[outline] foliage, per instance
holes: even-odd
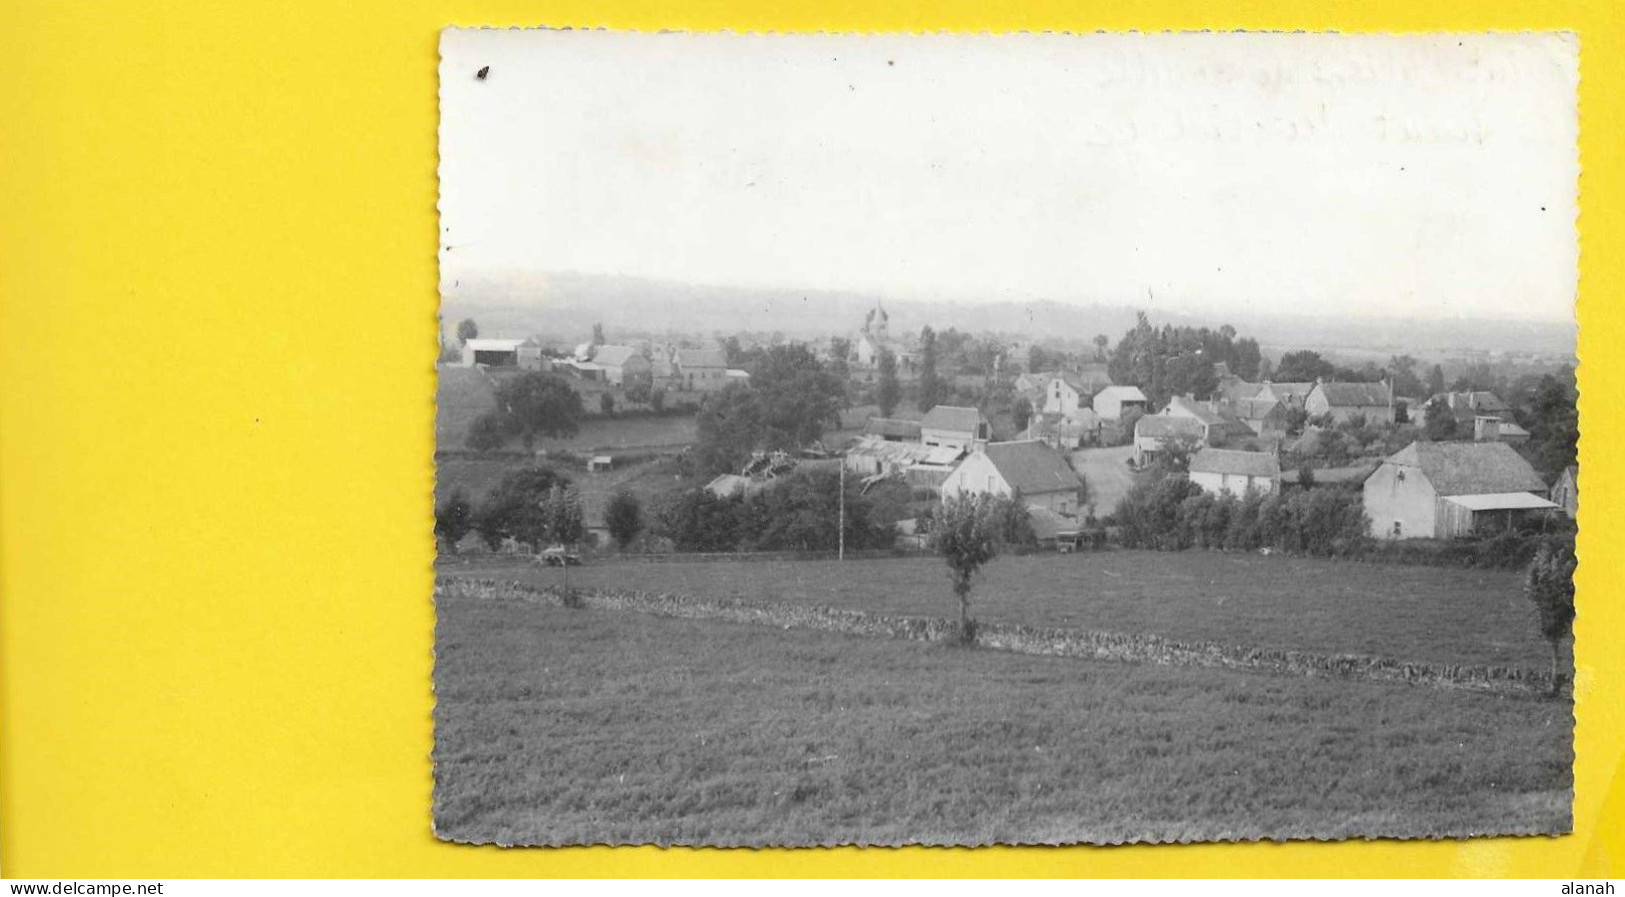
[[[474,526],[491,549],[498,548],[506,537],[536,548],[542,547],[549,541],[551,521],[546,508],[555,488],[568,484],[568,480],[547,467],[525,467],[508,472],[485,496],[475,513]]]
[[[455,553],[457,544],[474,528],[475,517],[473,504],[463,489],[458,488],[435,506],[435,535],[446,545],[448,552]]]
[[[1173,395],[1191,394],[1200,399],[1209,398],[1218,385],[1214,364],[1223,362],[1233,374],[1249,380],[1257,377],[1262,358],[1257,342],[1250,338],[1237,338],[1235,329],[1227,325],[1218,329],[1165,325],[1156,328],[1144,312],[1140,312],[1135,326],[1120,339],[1108,362],[1108,371],[1114,383],[1139,387],[1157,405],[1164,404]]]
[[[1119,421],[1119,425],[1121,429],[1121,436],[1120,445],[1133,445],[1135,438],[1135,429],[1138,422],[1145,414],[1144,410],[1138,407],[1131,407],[1122,412]]]
[[[1357,554],[1367,545],[1369,526],[1360,494],[1344,490],[1320,489],[1295,490],[1289,494],[1208,494],[1183,475],[1173,474],[1135,485],[1114,512],[1126,547],[1172,550],[1199,548],[1249,551],[1264,548],[1317,556],[1343,556]]]
[[[1430,397],[1444,391],[1446,383],[1442,367],[1436,363],[1430,370],[1425,383],[1425,394]]]
[[[612,496],[605,509],[605,524],[611,537],[622,550],[626,549],[636,538],[644,527],[641,504],[636,496],[623,489],[618,491]]]
[[[990,521],[990,501],[986,495],[961,495],[948,499],[936,513],[931,530],[931,548],[945,559],[959,610],[959,632],[961,640],[969,644],[975,637],[970,614],[970,596],[973,580],[983,565],[997,556],[996,539]]]
[[[900,387],[897,372],[897,358],[889,349],[882,349],[878,360],[879,380],[875,400],[883,417],[889,417],[895,410],[900,397]]]
[[[579,494],[568,482],[559,482],[553,486],[543,507],[547,538],[555,543],[566,546],[572,546],[580,542],[586,535],[584,511]]]
[[[1298,350],[1284,354],[1275,369],[1274,380],[1281,382],[1311,382],[1321,378],[1333,379],[1337,371],[1336,367],[1325,359],[1317,352],[1310,350]]]
[[[628,402],[639,404],[650,404],[653,394],[652,377],[639,377],[633,379],[625,385],[624,393]]]
[[[479,333],[478,325],[473,319],[469,318],[459,322],[456,332],[460,344],[465,343],[469,340],[477,338]]]
[[[1554,696],[1561,688],[1560,664],[1562,643],[1570,634],[1575,615],[1573,575],[1577,566],[1572,550],[1555,550],[1549,545],[1541,545],[1525,572],[1523,587],[1525,596],[1536,606],[1541,634],[1549,643],[1552,653],[1552,689]]]
[[[578,432],[584,412],[581,397],[562,379],[557,376],[531,371],[503,381],[496,391],[506,429],[520,437],[527,449],[533,446],[536,436],[569,437]]]
[[[761,395],[748,384],[730,383],[721,390],[707,394],[696,418],[697,432],[694,454],[696,466],[701,474],[737,473],[755,450],[764,447],[767,426]]]
[[[920,344],[920,371],[917,387],[916,405],[921,412],[927,412],[940,403],[946,385],[938,373],[937,344],[936,334],[930,326],[922,328]]]
[[[607,342],[602,323],[594,323],[592,329],[591,344],[594,346],[602,346]]]
[[[719,497],[705,489],[691,489],[675,496],[657,513],[657,534],[670,539],[678,552],[768,551],[834,551],[840,543],[841,519],[840,474],[835,470],[800,470],[775,480],[747,497]],[[872,514],[872,505],[855,480],[848,483],[845,498],[845,544],[849,549],[882,548],[890,545],[894,536],[889,521],[881,521]]]
[[[1011,408],[1012,424],[1018,432],[1026,429],[1034,413],[1034,409],[1030,400],[1025,397],[1020,397]]]
[[[1525,417],[1531,437],[1528,447],[1532,463],[1550,480],[1577,461],[1578,417],[1572,369],[1565,368],[1557,375],[1545,375],[1536,384],[1529,398],[1529,411]]]
[[[665,389],[654,389],[649,396],[649,403],[654,411],[658,413],[664,411],[667,393]]]
[[[1457,437],[1458,423],[1454,413],[1442,396],[1431,399],[1424,408],[1424,420],[1423,429],[1427,439],[1431,441],[1446,441]]]
[[[485,452],[500,448],[507,439],[507,430],[503,416],[499,412],[489,411],[481,414],[472,422],[465,436],[465,446],[474,451]]]
[[[615,411],[615,401],[612,394],[608,392],[604,392],[600,394],[600,411],[603,416],[613,416]]]

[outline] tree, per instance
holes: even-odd
[[[938,404],[943,390],[943,384],[937,371],[937,337],[931,327],[927,326],[922,329],[920,347],[920,374],[917,386],[918,392],[916,403],[921,412],[928,412]]]
[[[653,395],[652,378],[639,376],[632,379],[626,386],[624,392],[627,401],[639,404],[650,404]]]
[[[1110,341],[1108,336],[1104,334],[1098,334],[1094,337],[1093,342],[1096,347],[1096,352],[1097,360],[1104,361],[1107,359],[1107,350]]]
[[[591,343],[594,346],[602,346],[607,342],[602,323],[594,323],[592,330]]]
[[[948,567],[953,590],[959,606],[959,640],[968,645],[974,640],[974,630],[970,615],[970,597],[973,580],[982,566],[996,557],[997,548],[987,520],[987,496],[958,495],[947,500],[936,513],[932,522],[931,543],[934,550],[943,557]]]
[[[502,415],[494,411],[487,411],[476,417],[471,424],[465,438],[465,447],[478,452],[491,451],[500,448],[506,439],[507,431]]]
[[[1337,368],[1313,350],[1300,350],[1284,354],[1275,369],[1274,376],[1275,380],[1283,382],[1308,382],[1323,378],[1334,378]]]
[[[1415,372],[1417,361],[1409,355],[1397,355],[1390,358],[1387,371],[1393,393],[1398,396],[1421,396],[1426,389],[1425,385]]]
[[[608,392],[600,393],[600,411],[603,416],[610,417],[614,415],[615,409],[615,401],[613,395]]]
[[[610,535],[623,551],[634,541],[643,528],[642,510],[641,505],[636,497],[623,489],[616,492],[611,498],[605,509],[605,523]]]
[[[474,339],[478,337],[479,331],[477,324],[472,318],[462,319],[457,326],[457,336],[460,344],[465,344],[469,339]]]
[[[1550,544],[1541,544],[1526,571],[1523,585],[1525,596],[1536,606],[1541,633],[1547,639],[1552,651],[1551,692],[1554,697],[1561,691],[1561,653],[1563,641],[1569,636],[1575,615],[1573,574],[1576,566],[1573,551],[1554,547]]]
[[[1268,358],[1261,356],[1257,368],[1257,377],[1261,380],[1272,380],[1274,377],[1273,366]]]
[[[799,343],[771,347],[760,357],[751,373],[750,387],[760,395],[763,429],[760,441],[766,449],[797,449],[819,440],[826,428],[839,427],[841,411],[847,406],[845,381],[831,373],[809,348]]]
[[[666,396],[666,391],[662,388],[657,388],[652,391],[649,397],[649,402],[653,410],[658,413],[664,411]]]
[[[461,487],[456,487],[447,498],[437,504],[435,508],[435,534],[443,543],[451,555],[456,553],[458,544],[466,534],[474,528],[474,508],[466,493]]]
[[[876,400],[883,417],[889,417],[895,410],[900,397],[900,388],[897,373],[897,363],[895,355],[889,350],[882,348],[879,361],[879,382],[876,395]]]
[[[580,421],[584,413],[580,395],[559,377],[532,371],[505,381],[498,387],[497,396],[499,407],[503,409],[507,428],[521,437],[528,450],[537,436],[571,436],[578,432]]]
[[[1445,441],[1455,437],[1457,430],[1457,421],[1454,413],[1444,398],[1440,396],[1429,401],[1424,410],[1424,434],[1430,441]]]
[[[722,389],[706,395],[696,419],[697,434],[693,451],[698,469],[704,474],[737,473],[753,451],[763,448],[766,427],[760,394],[748,384],[730,383]]]
[[[551,469],[543,467],[527,467],[510,471],[488,492],[474,514],[474,525],[491,549],[498,548],[507,537],[535,548],[541,548],[549,538],[549,520],[543,509],[554,488],[569,482]]]
[[[848,338],[836,337],[831,339],[829,351],[830,372],[845,382],[850,376],[849,360],[852,353],[852,341]]]
[[[565,548],[566,556],[562,559],[564,601],[568,607],[574,605],[574,597],[569,586],[569,550],[584,538],[586,531],[583,507],[579,495],[574,488],[567,483],[559,483],[552,488],[547,499],[542,505],[542,512],[547,538]]]
[[[1030,400],[1025,396],[1018,399],[1014,404],[1011,411],[1013,425],[1018,432],[1026,430],[1035,410]]]
[[[1426,394],[1430,397],[1445,391],[1445,377],[1441,365],[1435,364],[1429,372],[1425,385]]]

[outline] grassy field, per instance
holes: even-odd
[[[444,838],[508,844],[661,842],[731,844],[1043,842],[1447,835],[1556,832],[1569,827],[1570,704],[1409,687],[1072,660],[507,602],[449,599],[440,604],[436,668],[435,827]]]
[[[1538,633],[1533,608],[1522,595],[1517,574],[1196,551],[1176,553],[1112,552],[999,558],[986,567],[973,595],[973,612],[981,619],[1162,636],[1246,646],[1363,654],[1413,661],[1511,665],[1545,669],[1550,651]],[[943,561],[926,557],[854,561],[732,561],[675,563],[601,562],[571,571],[571,584],[851,608],[900,615],[949,616],[955,611]],[[447,568],[446,574],[498,576],[554,585],[559,572],[500,561]]]
[[[607,417],[599,414],[598,393],[603,391],[600,385],[571,380],[571,387],[582,394],[587,413],[577,434],[571,438],[537,440],[536,449],[578,451],[644,448],[674,448],[690,444],[695,440],[696,426],[693,414],[656,417]],[[501,379],[516,375],[512,371],[489,374],[481,369],[444,366],[438,369],[436,444],[438,449],[462,450],[468,429],[479,415],[495,408],[495,384]],[[698,394],[682,393],[669,396],[669,401],[698,400]],[[521,448],[518,440],[511,440],[506,449]]]

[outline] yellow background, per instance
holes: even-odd
[[[1613,2],[1255,0],[1228,4],[1088,2],[780,3],[769,0],[564,0],[527,4],[483,0],[255,3],[26,1],[5,3],[0,36],[0,719],[0,853],[8,876],[430,876],[574,874],[1617,875],[1625,854],[1625,784],[1618,778],[1625,688],[1625,569],[1607,547],[1625,544],[1625,527],[1610,507],[1619,490],[1625,365],[1609,354],[1625,334],[1618,305],[1625,196],[1619,162],[1625,51]],[[506,850],[439,844],[430,833],[432,362],[435,352],[436,40],[445,24],[537,24],[752,30],[1330,29],[1358,31],[1576,29],[1582,40],[1582,543],[1576,835],[1457,843],[1350,842],[1099,849],[705,851],[644,849]]]

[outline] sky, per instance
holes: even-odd
[[[1181,311],[1571,321],[1577,280],[1577,41],[1569,34],[1350,36],[1322,34],[766,35],[450,29],[441,35],[441,282],[447,300],[478,301],[487,295],[545,304],[549,272],[569,271],[726,286],[858,291],[900,300],[1101,302]]]

